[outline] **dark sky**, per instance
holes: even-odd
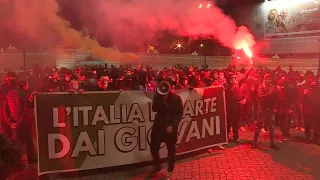
[[[79,19],[79,14],[78,9],[77,7],[81,5],[86,4],[86,8],[88,8],[90,12],[91,10],[94,11],[94,9],[90,9],[90,4],[94,2],[96,0],[57,0],[60,6],[60,11],[61,16],[70,21],[73,27],[77,29],[81,29],[82,27],[81,19]],[[217,6],[224,10],[224,12],[232,17],[234,16],[230,13],[233,8],[237,8],[241,6],[241,4],[250,4],[255,3],[264,2],[264,0],[215,0]]]
[[[89,12],[94,10],[95,9],[91,8],[91,3],[94,3],[95,0],[67,0],[69,1],[62,0],[58,0],[58,1],[60,5],[61,12],[61,16],[70,21],[73,28],[80,30],[84,27],[80,18],[78,17],[80,16],[78,10],[81,5],[85,4]],[[234,18],[232,13],[231,15],[231,13],[233,8],[237,8],[241,7],[241,4],[247,4],[258,3],[265,0],[216,0],[216,5],[222,9],[223,9],[224,13]],[[106,46],[112,46],[113,42],[112,43],[108,37],[108,33],[105,33],[102,38],[101,35],[98,40],[101,45]],[[221,46],[220,44],[216,42],[210,41],[207,46],[209,46],[211,50],[213,47],[217,48]],[[169,39],[163,38],[161,40],[162,42],[158,44],[165,44],[165,42],[169,42],[171,41],[169,36],[166,37]],[[124,47],[120,49],[124,49],[130,51],[134,51],[137,49],[131,49],[131,47]],[[88,26],[90,27],[86,27],[90,32],[94,34],[95,29],[89,29],[93,27]],[[164,47],[161,51],[161,52],[166,51]],[[118,46],[122,46],[121,44],[117,44]],[[169,45],[164,45],[162,46],[166,47]],[[160,48],[162,47],[157,47]]]

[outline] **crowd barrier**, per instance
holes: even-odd
[[[155,112],[152,111],[152,101],[154,94],[153,92],[134,91],[119,91],[115,92],[91,92],[79,94],[59,93],[45,93],[37,94],[35,98],[36,125],[38,154],[38,171],[39,175],[51,173],[65,172],[110,167],[126,165],[151,161],[151,156],[149,148],[151,128],[155,117]],[[225,95],[224,88],[220,87],[214,87],[179,90],[175,92],[181,97],[184,104],[184,108],[183,117],[179,125],[177,148],[177,154],[183,154],[227,143]],[[160,151],[160,157],[165,158],[167,154],[166,148],[162,145]]]

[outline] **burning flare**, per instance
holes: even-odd
[[[250,58],[252,58],[253,57],[252,48],[255,44],[254,38],[252,34],[250,33],[246,27],[243,26],[239,28],[236,34],[234,41],[234,48],[238,50],[243,50],[246,55]]]
[[[243,50],[248,57],[251,58],[252,58],[253,54],[252,56],[252,52],[251,49],[247,46],[248,47],[244,47]]]

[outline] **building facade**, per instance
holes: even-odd
[[[297,54],[318,56],[319,50],[320,28],[320,13],[319,9],[320,3],[316,0],[271,0],[261,3],[252,5],[242,5],[244,6],[234,8],[233,15],[239,24],[248,26],[256,38],[257,42],[262,42],[266,45],[262,47],[261,52],[263,54],[276,54],[297,55]]]

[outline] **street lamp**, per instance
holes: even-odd
[[[206,8],[210,8],[211,7],[211,3],[208,3],[206,6]],[[199,5],[198,7],[201,9],[204,5],[202,3],[200,4]]]
[[[176,45],[175,49],[179,49],[179,51],[182,47],[182,43],[178,42]]]

